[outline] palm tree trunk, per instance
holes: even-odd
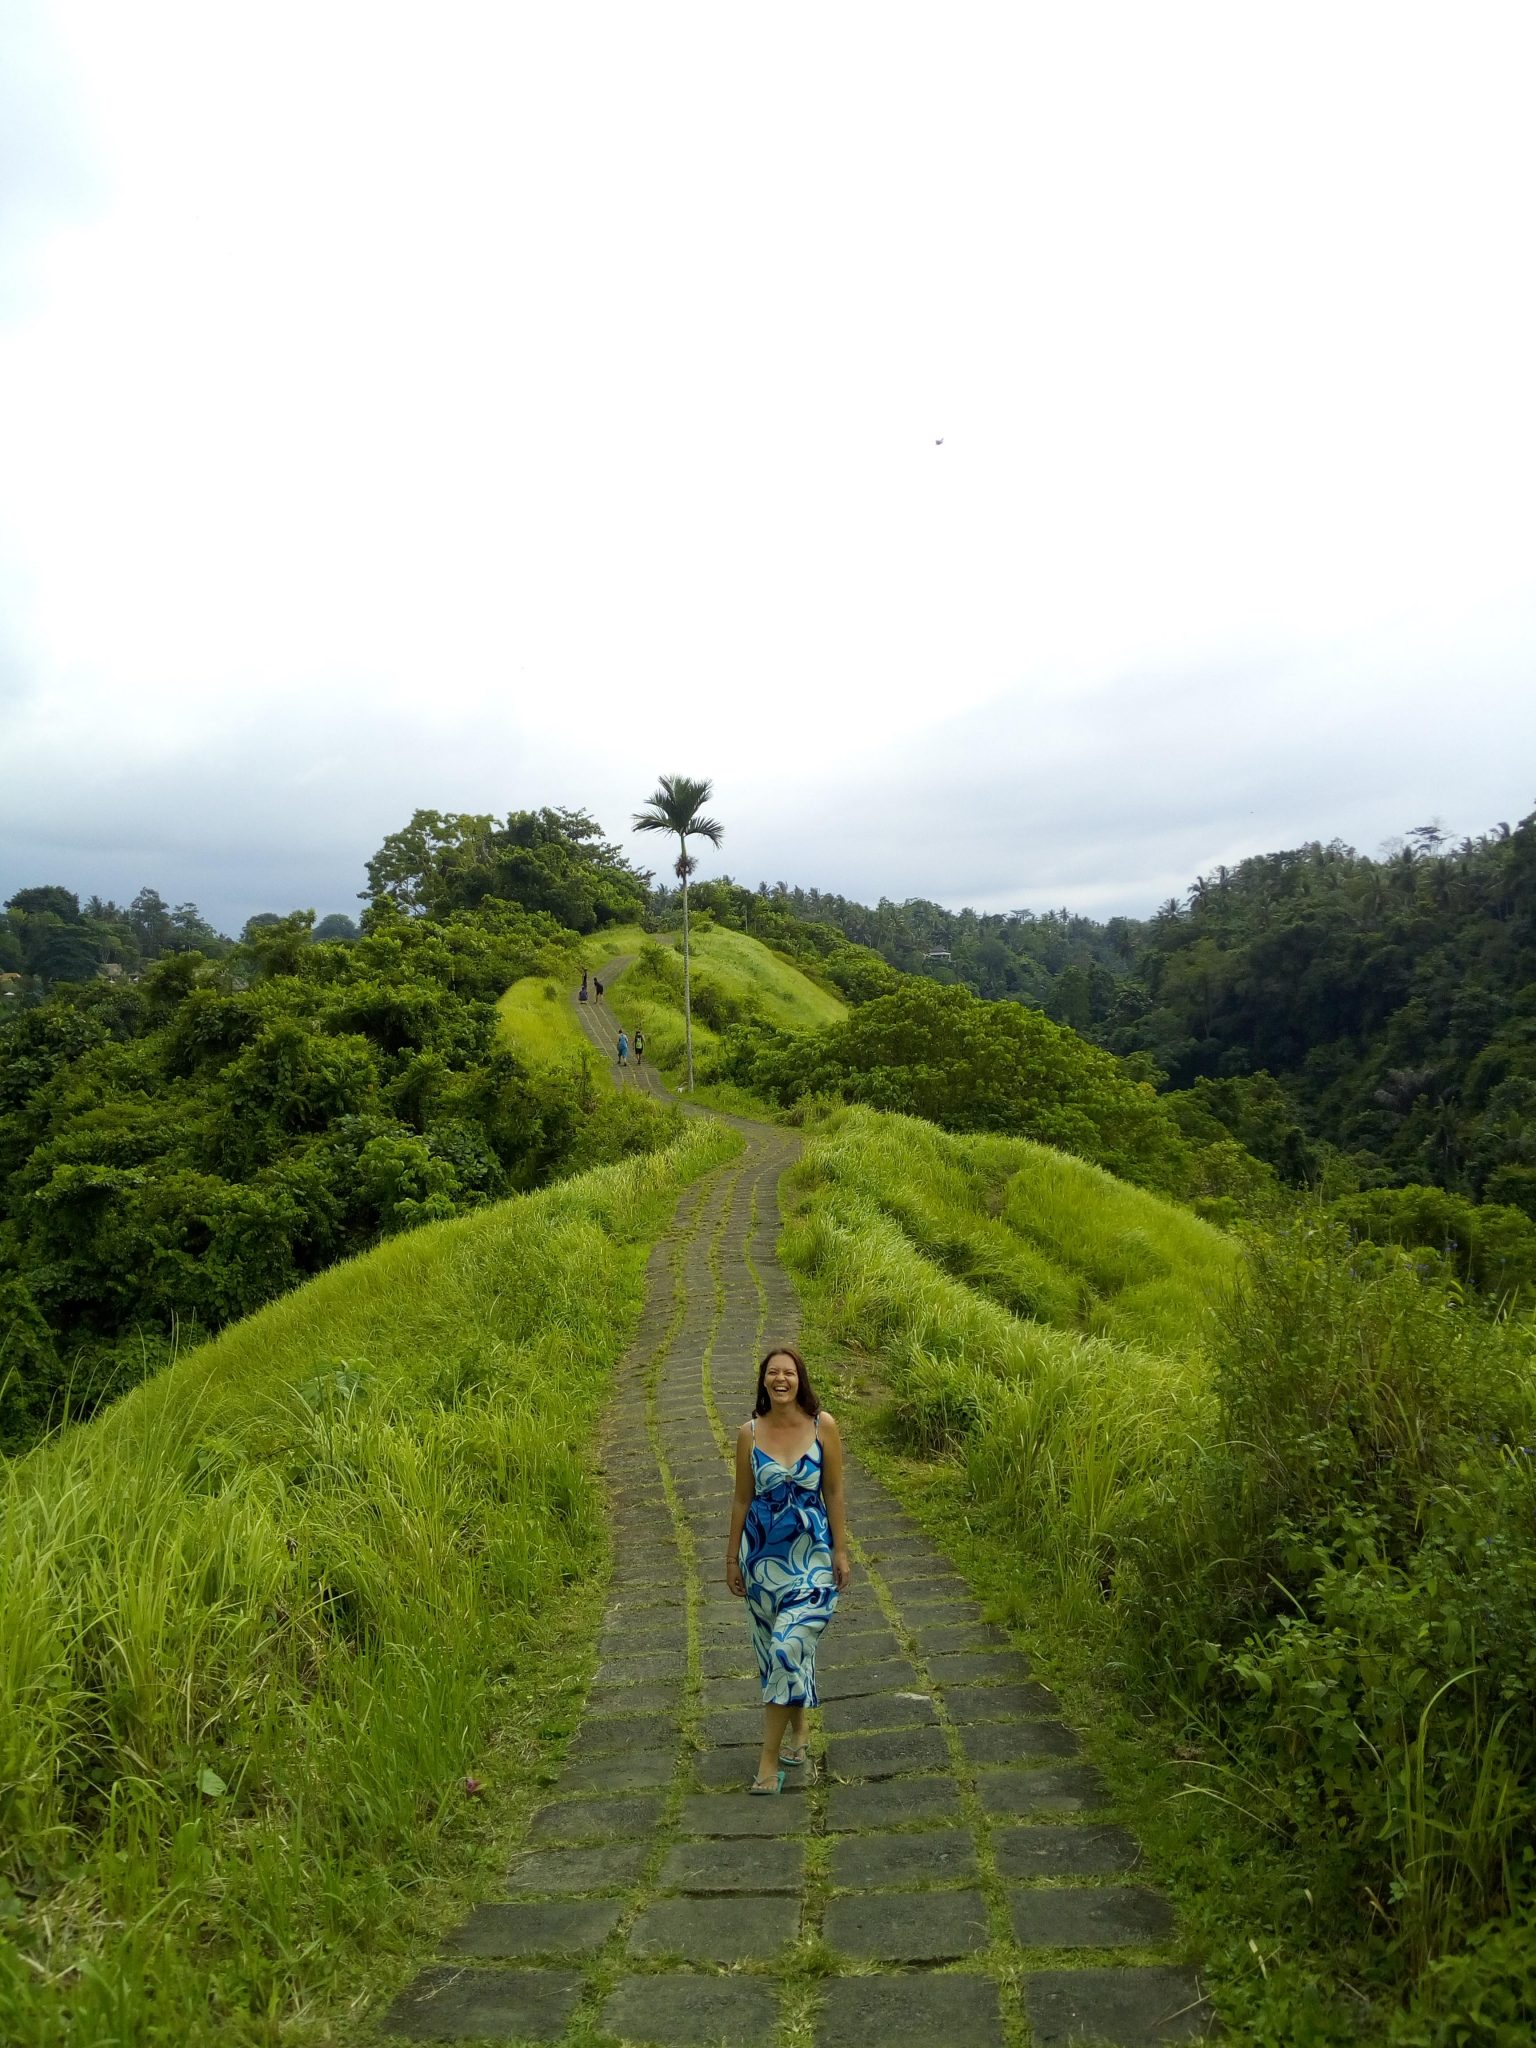
[[[691,1031],[691,996],[686,838],[680,838],[682,854],[683,948],[684,976],[686,1071],[686,1090],[691,1093],[694,1083]]]

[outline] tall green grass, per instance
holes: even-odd
[[[1203,1354],[1216,1296],[1237,1263],[1233,1242],[1188,1213],[1065,1154],[1023,1140],[951,1136],[920,1120],[855,1109],[809,1146],[794,1183],[802,1200],[786,1231],[785,1254],[811,1284],[826,1333],[842,1346],[879,1354],[888,1383],[891,1430],[909,1450],[965,1456],[977,1494],[1031,1527],[1031,1555],[1066,1614],[1093,1612],[1149,1502],[1176,1486],[1212,1407]]]
[[[431,1870],[446,1800],[476,1753],[497,1684],[518,1673],[535,1619],[602,1561],[601,1515],[588,1446],[609,1375],[640,1309],[646,1246],[664,1226],[680,1187],[740,1142],[715,1125],[696,1125],[669,1148],[399,1239],[323,1276],[181,1360],[102,1417],[0,1470],[0,2040],[26,2046],[270,2041],[345,1989],[366,1946]]]
[[[907,1119],[862,1110],[838,1117],[807,1147],[785,1240],[822,1340],[877,1365],[893,1476],[961,1518],[1014,1612],[1035,1616],[1079,1683],[1202,1758],[1197,1784],[1251,1833],[1194,1903],[1226,1956],[1231,1998],[1262,2040],[1524,2047],[1536,1982],[1536,1599],[1536,1324],[1491,1314],[1410,1254],[1354,1242],[1336,1222],[1300,1207],[1235,1243],[1184,1211],[1067,1156],[1016,1141],[954,1137]],[[1270,1958],[1259,1969],[1241,1871],[1263,1841]]]

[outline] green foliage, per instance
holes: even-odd
[[[1536,1824],[1536,1409],[1529,1320],[1495,1316],[1415,1252],[1365,1243],[1320,1206],[1253,1232],[1247,1256],[1179,1211],[1058,1154],[941,1132],[859,1111],[810,1143],[786,1247],[804,1276],[822,1338],[880,1363],[889,1438],[902,1452],[963,1471],[961,1509],[1020,1587],[1020,1601],[1082,1639],[1085,1655],[1136,1711],[1221,1760],[1201,1781],[1213,1797],[1257,1819],[1309,1910],[1279,1937],[1302,1982],[1347,1977],[1369,1993],[1344,2030],[1315,2037],[1428,2045],[1520,2039],[1515,2018],[1536,2003],[1536,1973],[1526,1933],[1536,1901],[1529,1844]]]
[[[30,1305],[11,1344],[11,1391],[0,1405],[1,1443],[23,1442],[48,1414],[80,1413],[163,1361],[175,1334],[210,1333],[381,1236],[447,1217],[551,1177],[661,1142],[676,1115],[652,1103],[622,1105],[568,1073],[529,1069],[498,1036],[493,1005],[506,986],[569,945],[570,935],[544,918],[494,904],[438,922],[394,920],[353,944],[315,943],[308,912],[262,924],[232,961],[212,964],[193,952],[163,957],[136,988],[85,987],[0,1020],[0,1275],[13,1274]]]
[[[638,919],[644,909],[646,876],[626,862],[619,848],[602,840],[600,829],[584,812],[545,808],[535,812],[512,812],[499,824],[488,815],[415,811],[409,826],[389,836],[367,865],[370,908],[363,921],[371,929],[392,912],[440,917],[495,901],[545,914],[567,930],[582,933]]]
[[[1435,828],[1416,828],[1405,844],[1374,861],[1335,841],[1259,856],[1201,878],[1148,921],[948,910],[921,900],[867,907],[825,892],[764,885],[735,913],[752,921],[782,913],[832,926],[903,970],[1041,1009],[1122,1056],[1139,1055],[1288,1183],[1362,1187],[1399,1182],[1426,1183],[1536,1213],[1536,814],[1452,847]]]
[[[0,1470],[0,2037],[19,2048],[111,2041],[157,2048],[263,2043],[334,2020],[355,2001],[361,1964],[430,1884],[466,1770],[515,1772],[515,1752],[483,1747],[510,1697],[539,1689],[533,1627],[601,1568],[601,1501],[588,1453],[599,1404],[643,1301],[645,1255],[686,1181],[730,1154],[738,1141],[717,1126],[694,1125],[670,1148],[397,1240],[316,1280],[190,1354],[96,1420]]]
[[[829,1094],[930,1120],[948,1129],[1006,1132],[1060,1147],[1149,1186],[1180,1192],[1191,1184],[1192,1160],[1177,1127],[1150,1087],[1132,1080],[1114,1059],[1041,1015],[1016,1005],[985,1003],[964,991],[909,979],[894,993],[859,1006],[845,1022],[807,1043],[759,1034],[736,1037],[722,1057],[721,1074],[785,1105],[806,1093]]]
[[[1401,1255],[1361,1265],[1343,1228],[1321,1217],[1256,1241],[1243,1287],[1227,1299],[1213,1345],[1217,1417],[1191,1485],[1146,1523],[1134,1618],[1154,1669],[1170,1677],[1243,1759],[1250,1791],[1311,1861],[1313,1890],[1339,1913],[1373,1897],[1376,1932],[1391,1944],[1385,1966],[1415,1974],[1519,1898],[1530,1877],[1516,1851],[1536,1816],[1536,1462],[1536,1392],[1529,1373],[1530,1328],[1475,1312],[1454,1292],[1430,1286]]]
[[[127,909],[93,895],[82,909],[75,893],[57,885],[24,888],[10,897],[0,924],[0,972],[15,972],[30,978],[39,993],[57,984],[90,982],[104,971],[109,977],[138,968],[168,953],[199,948],[211,958],[229,951],[228,944],[204,921],[192,903],[171,910],[154,890],[142,890]]]
[[[1507,1304],[1529,1305],[1536,1296],[1536,1224],[1517,1208],[1491,1203],[1478,1204],[1439,1188],[1417,1185],[1400,1188],[1379,1188],[1335,1200],[1331,1212],[1361,1238],[1377,1244],[1418,1248],[1462,1283]]]

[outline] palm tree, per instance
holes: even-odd
[[[689,854],[687,841],[692,837],[706,838],[718,848],[723,829],[717,821],[700,815],[701,806],[711,798],[712,782],[673,775],[663,775],[649,801],[649,809],[636,814],[633,821],[636,831],[664,831],[676,834],[680,852],[675,868],[682,887],[685,1032],[687,1087],[691,1092],[694,1082],[691,1030],[691,991],[688,910],[688,879],[696,864]]]

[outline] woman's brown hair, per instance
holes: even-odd
[[[772,1404],[766,1389],[766,1369],[774,1357],[786,1356],[793,1360],[797,1369],[798,1381],[796,1397],[797,1405],[813,1419],[819,1414],[821,1405],[812,1385],[803,1359],[795,1348],[787,1344],[775,1344],[765,1356],[759,1367],[754,1415],[763,1416],[770,1412]]]

